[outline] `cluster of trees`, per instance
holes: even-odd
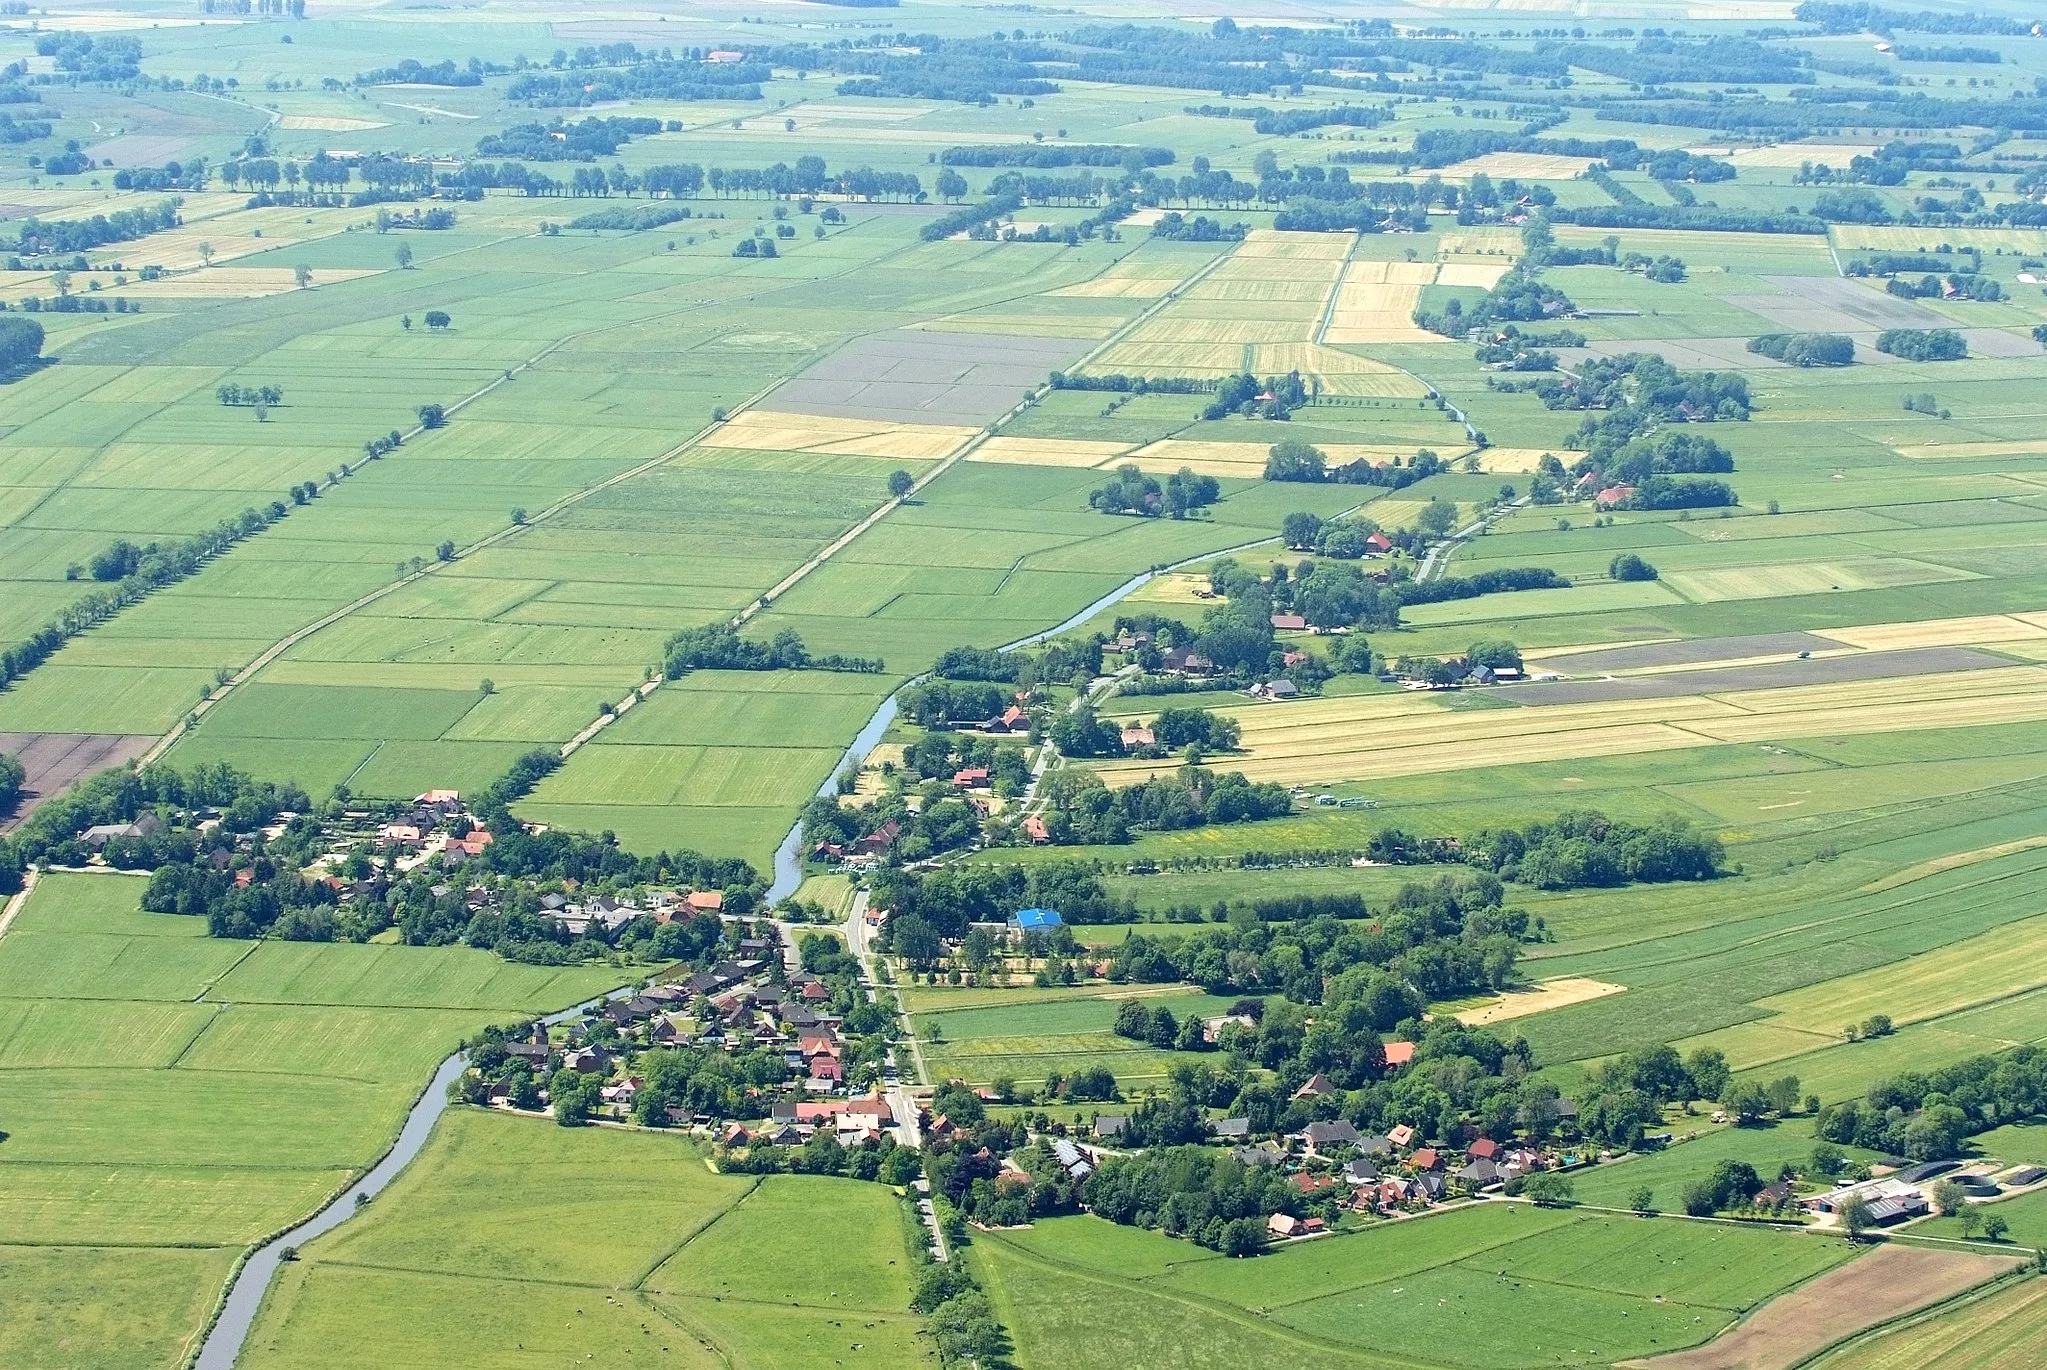
[[[113,184],[116,189],[143,191],[204,190],[207,182],[208,168],[204,157],[196,157],[186,162],[169,161],[161,168],[140,167],[119,169],[113,174]]]
[[[1176,210],[1163,215],[1151,230],[1151,237],[1175,241],[1218,242],[1242,240],[1248,232],[1250,225],[1240,222],[1227,224],[1199,215],[1189,218]]]
[[[690,218],[691,210],[688,206],[667,204],[649,204],[614,207],[579,215],[566,226],[573,229],[643,231]]]
[[[1923,330],[1896,328],[1882,331],[1875,341],[1879,351],[1911,361],[1925,362],[1963,359],[1968,356],[1967,342],[1960,332],[1950,329]]]
[[[1285,816],[1293,810],[1291,793],[1283,784],[1252,784],[1241,772],[1216,773],[1194,764],[1165,776],[1154,775],[1136,784],[1110,791],[1092,771],[1056,771],[1043,785],[1049,807],[1042,817],[1054,845],[1117,845],[1129,842],[1134,831],[1169,831]]]
[[[1562,291],[1539,280],[1540,265],[1525,258],[1508,271],[1481,300],[1467,308],[1461,299],[1453,297],[1438,312],[1418,307],[1413,317],[1417,326],[1450,338],[1463,338],[1474,330],[1506,324],[1538,321],[1574,313],[1576,307]]]
[[[273,385],[246,386],[231,382],[222,384],[216,392],[219,403],[225,406],[243,407],[254,406],[274,406],[282,402],[282,389]]]
[[[1800,1108],[1798,1079],[1789,1075],[1764,1085],[1735,1083],[1722,1052],[1703,1047],[1682,1058],[1673,1046],[1661,1045],[1620,1054],[1598,1064],[1580,1095],[1578,1126],[1589,1140],[1618,1150],[1641,1148],[1651,1127],[1660,1124],[1664,1106],[1703,1100],[1722,1101],[1742,1124],[1758,1122],[1768,1113],[1791,1114]]]
[[[140,75],[141,45],[138,38],[127,35],[93,35],[80,32],[59,31],[42,33],[34,38],[37,55],[53,57],[56,69],[84,81],[113,82],[132,80]]]
[[[904,690],[897,700],[903,716],[926,728],[947,728],[959,724],[979,724],[997,718],[1010,706],[1012,691],[997,684],[981,681],[952,681],[941,678],[927,681]]]
[[[506,87],[507,98],[526,102],[539,107],[578,107],[619,100],[760,100],[760,83],[770,78],[771,70],[758,62],[716,63],[662,59],[647,53],[646,59],[615,69],[579,72],[569,75],[535,72],[524,72]]]
[[[1120,373],[1104,375],[1072,375],[1059,371],[1052,371],[1048,383],[1053,390],[1098,391],[1138,395],[1151,393],[1186,394],[1205,394],[1214,390],[1217,382],[1203,378],[1130,376]]]
[[[1492,568],[1469,576],[1441,576],[1426,582],[1404,581],[1390,588],[1403,605],[1446,602],[1477,597],[1488,594],[1539,589],[1569,589],[1572,581],[1547,567]]]
[[[1185,519],[1190,511],[1211,505],[1220,499],[1220,486],[1216,478],[1198,474],[1185,466],[1167,478],[1163,486],[1157,479],[1144,475],[1138,466],[1128,463],[1116,467],[1113,480],[1089,494],[1090,506],[1105,513]]]
[[[925,224],[920,230],[920,238],[927,242],[940,241],[962,232],[973,232],[998,219],[1015,213],[1024,204],[1021,190],[1011,190],[990,196],[979,204],[964,206]]]
[[[1828,333],[1780,333],[1757,336],[1748,342],[1746,350],[1802,367],[1831,367],[1851,365],[1854,360],[1854,343],[1847,335]]]
[[[26,256],[49,253],[77,253],[115,242],[130,241],[180,225],[182,200],[172,197],[153,206],[94,215],[87,219],[44,221],[32,216],[21,221],[11,250]]]
[[[476,148],[478,156],[520,158],[539,162],[590,161],[614,155],[619,147],[637,136],[647,136],[663,132],[663,122],[656,118],[617,116],[600,118],[592,115],[574,123],[558,118],[547,123],[535,122],[515,124],[479,139]]]
[[[458,67],[452,57],[430,66],[412,58],[402,59],[390,66],[361,73],[355,78],[357,84],[368,85],[384,84],[429,85],[456,88],[480,86],[485,75],[503,74],[510,68],[472,56],[465,67]]]
[[[1262,382],[1248,372],[1226,377],[1218,383],[1213,398],[1200,414],[1204,421],[1218,420],[1233,414],[1279,420],[1288,420],[1293,410],[1307,404],[1310,398],[1308,386],[1296,369],[1284,377],[1271,377]]]
[[[664,670],[669,679],[677,679],[696,669],[714,669],[755,671],[808,669],[877,674],[884,669],[881,660],[834,655],[812,656],[794,629],[784,629],[766,644],[740,637],[737,628],[727,623],[678,630],[664,645]]]
[[[1906,299],[1951,297],[1975,301],[1998,301],[2006,298],[2002,285],[1994,278],[1982,275],[1967,275],[1956,273],[1944,279],[1932,274],[1923,275],[1916,283],[1895,275],[1886,282],[1886,293]]]
[[[1663,425],[1689,422],[1746,421],[1752,407],[1746,379],[1735,372],[1683,372],[1655,353],[1631,353],[1587,359],[1572,377],[1523,382],[1523,388],[1532,389],[1549,409],[1586,411],[1587,415],[1569,441],[1591,454],[1591,470],[1608,462],[1619,448]]]
[[[941,866],[924,874],[898,865],[876,871],[870,883],[872,908],[890,912],[882,933],[885,948],[920,968],[945,959],[944,941],[959,942],[967,938],[972,923],[1001,923],[1022,907],[1041,907],[1058,911],[1066,924],[1079,926],[1136,922],[1135,905],[1110,896],[1092,866],[1078,861],[1051,861],[1022,866],[959,864]],[[1061,930],[1050,937],[1038,932],[1026,935],[1058,946],[1071,947],[1070,935]]]
[[[1651,150],[1635,147],[1623,152],[1609,154],[1605,161],[1610,170],[1642,170],[1659,182],[1685,182],[1700,184],[1734,180],[1738,172],[1730,162],[1680,149]]]
[[[1686,820],[1671,816],[1649,826],[1613,819],[1595,810],[1566,810],[1548,822],[1513,828],[1485,829],[1463,840],[1464,859],[1511,880],[1545,889],[1613,886],[1632,882],[1659,883],[1713,879],[1723,873],[1725,855],[1722,841],[1712,833],[1694,831]]]
[[[1613,558],[1609,564],[1609,577],[1618,582],[1645,582],[1658,580],[1660,575],[1657,568],[1635,553],[1623,553]]]
[[[1915,1160],[1949,1159],[1960,1154],[1968,1136],[2047,1112],[2047,1051],[2024,1045],[2008,1052],[1978,1056],[1927,1072],[1910,1072],[1872,1082],[1862,1099],[1852,1099],[1820,1109],[1815,1130],[1825,1141],[1862,1146]]]
[[[1001,744],[992,738],[963,736],[943,729],[930,731],[904,747],[903,767],[922,779],[947,782],[962,769],[987,769],[992,787],[1002,795],[1020,795],[1029,779],[1029,766],[1023,747]]]
[[[9,815],[20,797],[26,778],[26,771],[22,762],[16,756],[0,751],[0,815]]]

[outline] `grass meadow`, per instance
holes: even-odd
[[[1027,1231],[978,1236],[972,1256],[999,1277],[1001,1307],[1025,1364],[1223,1366],[1263,1353],[1314,1366],[1432,1365],[1503,1369],[1530,1363],[1591,1365],[1681,1348],[1709,1338],[1768,1297],[1848,1259],[1854,1250],[1842,1242],[1782,1232],[1485,1204],[1293,1246],[1254,1262],[1232,1262],[1163,1235],[1114,1228],[1088,1216],[1044,1221]]]
[[[202,920],[138,912],[141,880],[114,875],[45,875],[0,944],[0,1094],[7,1102],[0,1172],[0,1260],[9,1289],[32,1291],[0,1313],[0,1362],[21,1366],[174,1365],[190,1347],[239,1249],[306,1214],[376,1159],[441,1056],[485,1025],[571,1004],[613,984],[609,971],[525,968],[467,949],[230,942],[207,938]]]
[[[508,1367],[530,1364],[535,1354],[649,1365],[913,1365],[935,1358],[908,1311],[910,1262],[897,1195],[879,1185],[803,1176],[747,1177],[712,1174],[696,1146],[684,1138],[609,1129],[566,1130],[538,1121],[458,1108],[444,1117],[426,1151],[365,1216],[309,1246],[274,1288],[243,1356],[254,1367],[341,1367],[351,1339],[365,1334],[408,1360]],[[521,1177],[516,1195],[504,1186],[507,1173]]]

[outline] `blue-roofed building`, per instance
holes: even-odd
[[[1039,908],[1016,911],[1009,919],[1010,926],[1019,932],[1046,931],[1063,925],[1063,919],[1057,911]]]

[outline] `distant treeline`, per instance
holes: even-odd
[[[1887,33],[1906,31],[1940,34],[1970,34],[2024,36],[2033,33],[2031,22],[1969,11],[1960,13],[1898,10],[1867,3],[1826,3],[1819,0],[1806,0],[1795,8],[1794,15],[1800,22],[1815,24],[1826,34]]]
[[[691,208],[683,205],[654,203],[613,207],[580,215],[566,225],[572,229],[626,230],[646,230],[690,218]]]
[[[696,669],[759,671],[808,669],[860,673],[878,673],[884,669],[882,660],[830,655],[812,657],[795,630],[785,629],[767,644],[741,637],[736,628],[726,623],[682,630],[671,636],[664,648],[665,675],[676,680]]]
[[[1015,213],[1022,205],[1022,195],[1015,191],[992,196],[978,205],[964,206],[925,224],[920,231],[921,240],[929,242],[941,240],[961,232],[971,231],[992,220]]]
[[[537,122],[516,124],[477,140],[476,149],[479,156],[522,158],[538,162],[589,161],[616,154],[618,148],[635,137],[663,132],[663,120],[646,117],[617,117],[599,118],[592,116],[574,124],[560,119],[545,124]]]
[[[771,79],[772,69],[758,62],[723,63],[653,59],[621,67],[562,73],[528,71],[518,76],[506,89],[507,98],[543,107],[577,107],[622,100],[757,100],[762,98],[761,83]]]

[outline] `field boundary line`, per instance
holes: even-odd
[[[632,1294],[643,1302],[654,1314],[682,1332],[696,1339],[700,1346],[708,1350],[728,1370],[737,1370],[732,1355],[726,1351],[723,1345],[704,1328],[684,1319],[679,1312],[666,1306],[646,1290],[631,1290]]]
[[[1872,1326],[1849,1333],[1794,1363],[1786,1370],[1803,1370],[1835,1352],[1856,1345],[1860,1342],[1925,1323],[2006,1292],[2007,1287],[2021,1282],[2030,1272],[2023,1268],[1999,1276],[1950,1298]]]
[[[757,1175],[752,1177],[753,1183],[730,1203],[722,1207],[685,1235],[664,1253],[660,1255],[638,1275],[628,1287],[636,1292],[643,1292],[647,1284],[659,1270],[710,1229],[760,1191],[765,1177]]]
[[[178,1068],[179,1064],[192,1050],[229,1008],[227,1004],[201,1000],[212,1004],[213,1011],[172,1058],[161,1068],[169,1070]]]

